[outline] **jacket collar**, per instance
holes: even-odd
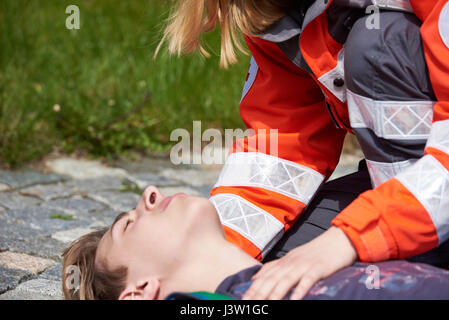
[[[276,22],[265,30],[261,38],[265,40],[277,43],[283,42],[296,36],[301,33],[301,27],[298,22],[289,15],[287,15]]]
[[[273,42],[278,43],[283,42],[292,38],[298,35],[311,21],[324,12],[327,7],[328,3],[332,1],[320,0],[315,0],[312,5],[308,8],[304,17],[301,17],[301,14],[296,10],[291,11],[285,16],[266,29],[262,34],[261,38]]]

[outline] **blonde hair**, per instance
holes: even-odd
[[[108,229],[92,232],[83,236],[71,244],[63,253],[63,266],[62,283],[64,296],[66,300],[116,300],[124,289],[127,275],[127,268],[123,267],[112,271],[105,268],[98,268],[95,264],[95,258],[98,245],[101,239]],[[70,267],[75,267],[76,273],[72,273]],[[77,281],[72,281],[73,276],[78,277]]]
[[[282,17],[295,0],[177,0],[178,4],[172,8],[162,40],[156,50],[155,56],[157,55],[163,42],[168,41],[168,51],[172,54],[190,53],[198,50],[206,57],[210,56],[201,43],[201,35],[211,31],[219,24],[221,31],[221,42],[220,65],[225,68],[229,65],[237,62],[235,47],[241,52],[246,53],[235,31],[240,31],[249,36],[255,36]]]

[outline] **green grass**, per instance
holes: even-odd
[[[51,219],[57,219],[69,221],[73,220],[73,216],[71,215],[64,215],[56,213],[55,213],[50,216]]]
[[[128,192],[137,194],[139,196],[143,194],[144,190],[144,189],[139,188],[138,186],[130,182],[122,182],[122,186],[124,186],[119,191],[123,193],[128,193]]]
[[[132,150],[146,152],[166,150],[174,143],[169,141],[170,132],[176,128],[192,129],[192,120],[203,120],[203,131],[208,127],[219,128],[243,128],[238,112],[238,104],[249,60],[247,56],[242,56],[239,63],[228,70],[219,70],[217,54],[210,59],[205,59],[196,54],[179,58],[170,56],[164,51],[155,62],[152,57],[160,37],[164,19],[167,17],[169,0],[134,0],[130,1],[108,0],[1,0],[0,5],[0,165],[17,166],[42,157],[56,148],[66,153],[81,151],[97,156],[126,155]],[[71,4],[79,5],[81,15],[81,30],[68,30],[65,26],[66,15],[65,8]],[[216,31],[206,37],[213,51],[218,52],[219,38]],[[60,106],[60,112],[53,111],[55,104]]]

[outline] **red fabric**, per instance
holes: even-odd
[[[283,159],[309,167],[327,177],[331,175],[338,162],[346,132],[336,129],[326,109],[322,92],[311,77],[292,63],[275,44],[258,38],[252,38],[246,37],[246,41],[259,67],[258,73],[254,83],[249,91],[240,104],[240,114],[247,127],[253,129],[257,134],[259,129],[278,129],[278,156]],[[238,187],[221,187],[214,188],[211,195],[230,193],[238,195],[268,212],[284,224],[284,230],[288,229],[297,219],[305,207],[304,203],[275,192],[260,188]],[[244,241],[234,232],[232,236],[226,235],[228,240],[238,245],[248,253],[254,255],[253,246]],[[251,148],[247,138],[242,141],[237,141],[231,152],[261,151],[257,148]],[[269,135],[266,135],[267,147],[264,152],[269,153]]]
[[[262,260],[261,250],[257,247],[250,241],[234,230],[225,226],[223,226],[224,231],[226,240],[234,244],[246,252],[246,253],[260,261]]]

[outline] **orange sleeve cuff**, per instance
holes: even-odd
[[[359,198],[337,216],[332,222],[333,225],[341,229],[349,238],[357,252],[360,261],[365,262],[376,262],[398,258],[398,248],[389,228],[380,217],[380,215],[373,212],[371,214],[367,211],[374,209],[363,205],[362,199]]]

